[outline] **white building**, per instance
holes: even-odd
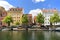
[[[51,16],[55,13],[53,12],[58,12],[59,16],[60,14],[56,9],[42,9],[43,14],[45,18],[44,19],[44,25],[50,25],[49,19],[50,21],[50,16]],[[55,23],[55,25],[60,25],[60,23]],[[54,25],[54,24],[53,23],[53,25]]]

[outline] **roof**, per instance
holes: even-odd
[[[10,11],[22,11],[24,9],[22,8],[10,8],[9,12]]]
[[[58,12],[58,10],[56,9],[41,9],[43,13],[52,12]]]

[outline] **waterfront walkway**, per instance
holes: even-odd
[[[33,28],[28,28],[29,31],[35,31],[44,30],[48,30],[46,29],[40,29],[36,28],[32,29]],[[23,28],[21,29],[13,29],[13,31],[23,31],[27,29]]]

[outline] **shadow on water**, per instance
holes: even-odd
[[[0,40],[60,40],[60,32],[56,32],[52,31],[53,32],[49,31],[0,31]]]

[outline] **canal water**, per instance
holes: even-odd
[[[0,31],[0,40],[60,40],[60,32],[48,31]]]

